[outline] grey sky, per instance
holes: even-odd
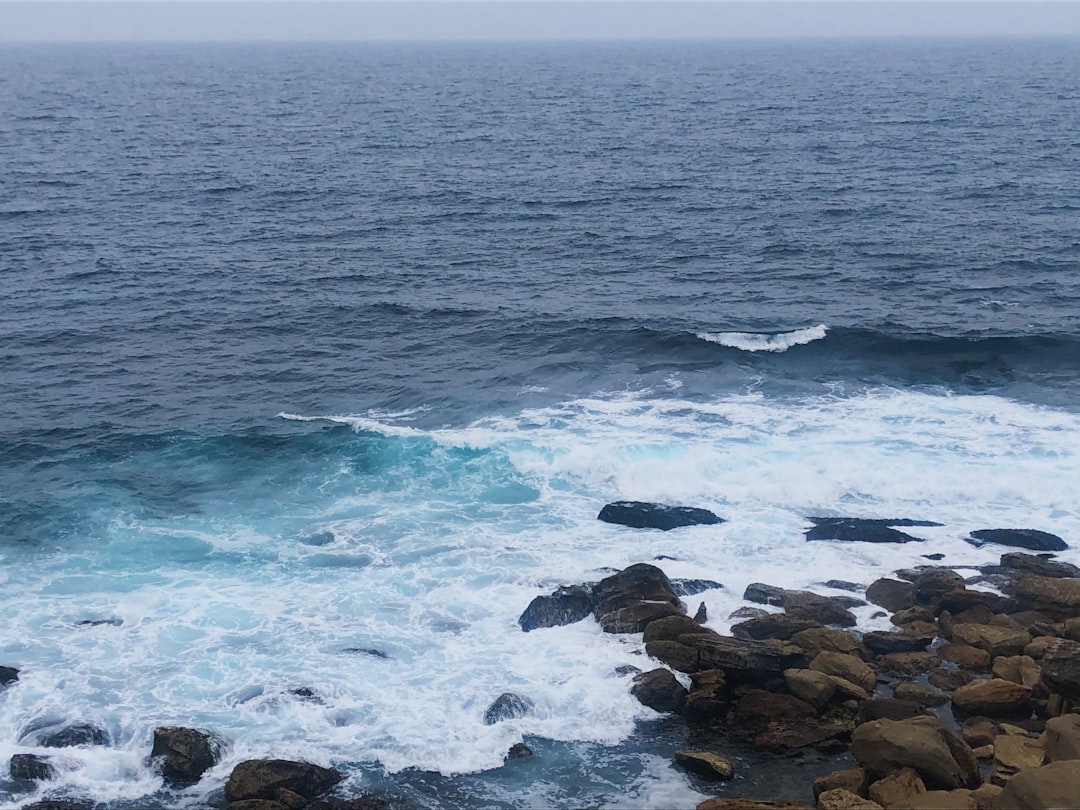
[[[594,0],[587,2],[528,0],[465,2],[458,0],[384,0],[380,2],[320,2],[316,0],[204,2],[157,0],[115,2],[40,0],[0,1],[0,41],[295,40],[504,40],[549,39],[650,39],[778,37],[1080,35],[1080,1],[1018,2],[964,0],[957,2],[920,2],[916,0],[853,0],[846,2],[747,0],[740,2],[648,2],[644,0]]]

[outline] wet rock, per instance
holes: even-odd
[[[1009,779],[998,799],[998,807],[1013,810],[1044,810],[1044,808],[1068,808],[1076,806],[1077,797],[1080,796],[1080,768],[1076,761],[1061,761],[1023,771]]]
[[[37,744],[42,747],[57,748],[83,746],[104,746],[109,744],[108,734],[101,728],[88,724],[74,724],[40,734],[37,738]]]
[[[903,768],[871,784],[868,790],[869,798],[886,808],[890,808],[926,791],[925,785],[915,770],[911,768]]]
[[[702,601],[699,605],[693,617],[694,621],[699,624],[703,624],[708,621],[708,616],[705,602]]]
[[[818,622],[804,618],[800,618],[784,613],[773,613],[757,618],[753,618],[731,626],[731,632],[734,637],[762,640],[770,638],[787,640],[797,633],[807,629],[822,626]]]
[[[23,806],[20,810],[95,810],[95,803],[90,801],[74,800],[62,800],[44,800]]]
[[[913,582],[913,593],[915,604],[920,605],[934,604],[942,597],[949,592],[963,587],[964,582],[962,577],[949,567],[928,567],[920,570]]]
[[[833,772],[827,775],[815,779],[812,785],[812,790],[815,800],[824,792],[837,789],[843,789],[861,796],[866,793],[868,780],[865,768],[853,768]]]
[[[730,700],[730,692],[724,672],[718,670],[705,670],[692,674],[691,685],[686,701],[683,713],[689,723],[706,726],[718,725],[723,722],[726,716]]]
[[[534,755],[533,750],[523,743],[515,743],[509,750],[507,756],[511,759],[523,759],[531,757]]]
[[[648,656],[679,672],[690,674],[705,668],[702,663],[700,650],[693,646],[676,641],[659,640],[646,643],[645,650]]]
[[[857,622],[855,616],[842,604],[834,599],[822,596],[805,591],[784,591],[782,598],[782,605],[788,615],[794,618],[813,621],[823,625],[838,625],[852,628]]]
[[[785,589],[779,587],[761,583],[751,583],[745,589],[742,598],[746,601],[762,604],[778,606],[782,605]]]
[[[342,649],[342,652],[351,655],[359,655],[386,660],[388,660],[390,656],[383,651],[373,648],[348,647]]]
[[[763,730],[771,724],[791,720],[816,716],[816,712],[813,706],[794,696],[775,693],[759,689],[750,689],[735,704],[732,710],[732,722],[743,732],[755,732]]]
[[[817,810],[883,810],[882,805],[844,789],[833,789],[820,794],[817,799]]]
[[[728,620],[757,618],[771,614],[764,609],[745,606],[732,611],[728,616]]]
[[[908,720],[894,721],[882,719],[865,723],[856,728],[852,736],[851,752],[860,765],[872,773],[886,774],[906,767],[915,769],[928,788],[949,790],[960,787],[974,788],[981,784],[978,763],[966,742],[935,717],[917,717]]]
[[[314,688],[303,686],[305,687],[298,687],[287,690],[287,694],[291,695],[301,700],[310,701],[314,703],[323,703],[320,696]]]
[[[659,712],[681,712],[685,705],[688,692],[669,670],[662,668],[658,668],[636,676],[631,692],[642,704]]]
[[[709,510],[701,508],[671,506],[653,503],[634,501],[620,501],[605,505],[597,517],[600,521],[636,528],[649,528],[665,530],[694,525],[715,525],[724,521]]]
[[[690,617],[683,614],[678,614],[658,619],[650,623],[644,630],[642,640],[647,644],[654,641],[678,641],[683,635],[699,635],[704,634],[718,637],[719,635],[710,629],[703,627]]]
[[[241,761],[233,770],[225,786],[225,798],[231,803],[253,800],[267,800],[281,803],[288,807],[294,806],[297,797],[305,804],[331,788],[344,778],[338,771],[305,762],[271,759]]]
[[[841,580],[831,579],[819,584],[824,587],[839,590],[843,590],[851,592],[858,592],[864,590],[863,586],[857,583]]]
[[[723,584],[714,581],[699,579],[671,579],[672,589],[677,596],[694,596],[708,590],[719,589],[723,589]]]
[[[1080,579],[1069,579],[1031,575],[1025,575],[1011,584],[1010,589],[1015,597],[1033,608],[1044,612],[1053,619],[1066,619],[1080,616]]]
[[[1031,698],[1031,689],[1022,685],[999,679],[973,681],[955,690],[952,695],[953,706],[956,711],[966,714],[976,714],[994,717],[1029,717],[1032,709]]]
[[[1073,564],[1047,559],[1043,557],[1016,552],[1002,554],[1000,561],[1000,568],[1012,572],[1032,574],[1052,578],[1067,578],[1080,577],[1080,568]]]
[[[11,778],[15,780],[30,781],[45,781],[55,778],[55,770],[49,763],[48,759],[34,754],[16,754],[11,757],[9,764]]]
[[[592,593],[595,616],[606,632],[641,632],[650,621],[683,611],[682,603],[674,592],[668,578],[659,568],[640,562],[603,579],[594,585]]]
[[[835,745],[843,745],[840,739],[850,733],[850,726],[842,721],[825,721],[815,718],[801,718],[771,723],[767,728],[754,737],[753,744],[756,749],[778,754],[812,746],[823,747],[828,744]]]
[[[916,702],[907,700],[883,698],[875,698],[859,704],[857,720],[859,725],[882,719],[897,721],[928,715],[925,707]]]
[[[936,553],[921,555],[924,558],[933,561],[939,561],[945,558],[946,554],[938,552],[940,553]]]
[[[1045,749],[1047,759],[1051,762],[1066,760],[1080,760],[1080,714],[1065,714],[1048,720],[1045,729]]]
[[[971,674],[962,670],[952,669],[952,670],[941,667],[937,667],[928,671],[927,676],[929,683],[936,688],[950,692],[970,682],[975,678]]]
[[[520,718],[532,712],[534,705],[529,698],[507,691],[494,700],[484,712],[483,721],[485,725],[492,725],[502,721]]]
[[[19,674],[19,670],[15,668],[6,666],[0,666],[0,688],[5,686],[18,680]]]
[[[939,660],[934,653],[926,652],[910,652],[906,653],[889,653],[878,658],[876,663],[879,671],[894,676],[912,677],[929,671],[939,664]]]
[[[858,655],[860,648],[860,641],[849,632],[831,628],[813,628],[796,633],[789,641],[807,652],[807,657],[811,660],[820,652],[827,651]]]
[[[778,641],[756,641],[725,636],[700,634],[680,636],[680,640],[684,646],[690,646],[698,652],[698,669],[717,669],[740,674],[745,680],[780,673],[785,669],[802,666],[805,662],[805,656],[800,648]],[[652,645],[647,645],[647,652],[653,656]]]
[[[991,657],[1017,655],[1021,654],[1024,648],[1032,639],[1026,631],[997,626],[963,623],[956,623],[951,629],[951,636],[955,642],[967,644],[986,651]]]
[[[949,695],[914,682],[903,682],[894,687],[894,695],[896,699],[914,702],[921,706],[930,707],[942,705],[949,701]]]
[[[1050,690],[1074,701],[1080,700],[1080,643],[1062,639],[1056,639],[1048,645],[1041,661],[1042,680]]]
[[[811,517],[807,519],[814,524],[813,528],[807,530],[805,534],[807,541],[830,540],[850,542],[893,543],[923,542],[924,539],[891,528],[897,526],[909,527],[942,525],[933,522],[902,519],[894,520],[822,517]]]
[[[643,632],[649,624],[659,619],[676,615],[682,615],[682,609],[665,602],[641,602],[599,616],[598,621],[604,632],[615,634]]]
[[[872,631],[864,634],[862,640],[867,649],[878,655],[900,652],[909,652],[924,651],[934,639],[934,635],[926,636],[884,631]]]
[[[1010,613],[1019,610],[1020,606],[1017,600],[985,591],[972,590],[965,588],[957,588],[942,595],[937,601],[935,609],[937,613],[947,610],[956,615],[959,621],[965,621],[958,615],[974,608],[981,608],[980,621],[988,621],[994,613]]]
[[[810,669],[843,678],[867,691],[872,692],[876,684],[876,676],[871,668],[864,662],[854,656],[826,651],[818,654],[809,665]]]
[[[891,612],[895,612],[909,608],[914,605],[914,589],[912,583],[886,578],[875,580],[868,588],[866,592],[867,600],[873,604],[880,606]]]
[[[937,648],[936,653],[941,659],[975,671],[984,671],[989,668],[991,661],[990,653],[985,650],[967,644],[955,643],[946,643]]]
[[[580,585],[558,587],[552,594],[545,596],[538,596],[533,599],[517,621],[524,632],[529,632],[536,629],[568,625],[583,620],[591,614],[593,607],[590,592]]]
[[[1067,549],[1068,545],[1059,537],[1047,532],[1029,529],[992,529],[988,530],[979,530],[971,532],[971,544],[981,546],[988,543],[1023,548],[1036,551],[1062,551]]]
[[[123,620],[117,617],[108,617],[110,618],[98,619],[87,619],[76,622],[76,626],[83,627],[114,626],[123,626]]]
[[[715,753],[699,751],[675,751],[675,762],[685,769],[703,778],[711,780],[730,780],[734,774],[734,768],[731,762],[725,758]]]
[[[206,731],[182,727],[157,727],[154,732],[151,758],[159,761],[163,780],[170,786],[179,787],[197,783],[205,772],[219,762],[222,744],[220,739]]]

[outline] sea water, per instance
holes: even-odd
[[[1076,484],[1080,461],[1080,205],[1075,42],[1043,41],[472,46],[10,46],[0,53],[0,355],[4,408],[0,429],[0,664],[20,668],[20,680],[0,692],[0,806],[18,807],[46,796],[92,797],[114,808],[208,807],[236,762],[255,757],[301,758],[343,770],[349,789],[379,788],[423,807],[691,807],[711,789],[670,765],[675,732],[629,695],[627,667],[651,668],[639,636],[605,635],[593,621],[523,633],[516,620],[533,597],[643,561],[673,576],[721,583],[687,601],[707,603],[710,627],[725,632],[751,581],[831,593],[829,579],[865,584],[937,552],[967,575],[1009,549],[966,542],[977,528],[1037,528],[1080,544]],[[154,727],[206,727],[228,741],[221,761],[195,787],[171,792],[146,761]],[[711,508],[727,522],[666,532],[627,529],[595,520],[600,507],[623,498]],[[907,545],[806,542],[810,515],[933,520]],[[25,794],[3,779],[15,753],[47,754],[58,775]],[[108,732],[106,746],[48,749],[37,745],[41,729],[88,722]],[[484,709],[507,690],[534,701],[530,715],[485,726]],[[854,610],[863,630],[889,627],[871,606]],[[537,755],[506,763],[509,747],[525,740]]]

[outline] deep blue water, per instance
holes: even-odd
[[[949,526],[935,542],[962,550],[965,531],[1009,522],[1080,536],[1072,485],[1080,468],[1080,54],[1076,40],[589,45],[11,46],[0,49],[0,578],[7,596],[0,620],[0,663],[23,668],[20,684],[0,695],[0,755],[36,750],[24,730],[42,718],[95,720],[111,732],[109,752],[83,751],[50,789],[130,803],[198,806],[222,786],[226,765],[181,797],[165,794],[142,762],[152,726],[171,721],[218,728],[235,744],[228,765],[248,755],[302,755],[348,769],[356,785],[388,785],[434,806],[669,806],[701,791],[632,731],[650,716],[611,673],[629,652],[586,628],[521,637],[513,621],[534,594],[595,571],[674,551],[673,574],[725,579],[734,608],[743,578],[804,586],[819,572],[843,564],[868,578],[907,559],[879,549],[806,552],[799,533],[806,513],[939,517]],[[705,542],[632,537],[595,526],[595,510],[617,496],[713,505],[730,520]],[[540,715],[511,728],[472,727],[488,698],[514,685],[536,697]],[[527,736],[548,758],[508,777],[497,768],[507,747]],[[324,705],[282,707],[281,690],[302,683],[326,692]],[[343,658],[344,647],[389,647],[389,664]],[[120,618],[89,633],[78,620]]]

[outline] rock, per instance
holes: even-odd
[[[825,791],[837,789],[843,789],[858,795],[864,795],[867,785],[867,775],[864,768],[854,768],[834,772],[814,780],[812,789],[815,800]]]
[[[615,634],[643,632],[649,624],[656,620],[675,615],[682,615],[682,609],[665,602],[652,602],[642,601],[637,604],[606,613],[598,617],[598,621],[604,632]]]
[[[757,618],[753,618],[736,624],[731,627],[732,636],[760,640],[771,638],[787,640],[797,633],[809,629],[822,626],[819,622],[804,618],[800,618],[784,613],[773,613]]]
[[[785,800],[775,801],[720,797],[707,799],[696,806],[695,810],[813,810],[805,805]]]
[[[914,702],[921,706],[929,707],[943,705],[949,701],[949,695],[914,682],[902,682],[894,688],[894,695],[896,699]]]
[[[812,628],[797,633],[791,637],[790,641],[805,651],[811,660],[819,653],[825,651],[838,652],[848,654],[857,654],[860,649],[860,641],[850,633],[845,631],[831,628]]]
[[[822,792],[817,799],[817,810],[883,810],[882,805],[868,799],[863,798],[856,794],[844,789],[840,788]]]
[[[387,660],[391,657],[384,652],[375,648],[353,647],[342,648],[342,652],[351,655],[360,655],[380,659]]]
[[[907,653],[889,653],[877,659],[877,669],[883,673],[887,673],[891,676],[899,676],[912,677],[932,669],[939,663],[937,656],[929,652],[909,652]]]
[[[811,705],[819,712],[823,711],[836,693],[837,687],[833,677],[818,671],[806,669],[790,669],[784,671],[785,682],[793,695]]]
[[[289,807],[296,796],[306,803],[328,790],[342,780],[344,776],[335,770],[321,767],[310,763],[275,759],[244,760],[234,768],[225,786],[225,797],[230,803],[258,799],[278,801]]]
[[[502,721],[520,718],[532,712],[534,705],[532,701],[526,697],[507,691],[494,700],[484,712],[483,721],[485,725],[492,725]]]
[[[1050,645],[1057,640],[1055,636],[1044,636],[1036,636],[1023,650],[1023,654],[1037,660],[1042,659]]]
[[[994,613],[1005,613],[1016,612],[1021,607],[1015,599],[1004,597],[994,593],[963,588],[958,588],[945,593],[937,600],[935,611],[939,614],[943,611],[948,610],[957,617],[959,621],[967,621],[958,615],[977,608],[980,612],[979,621],[985,622],[990,621]]]
[[[699,624],[704,624],[708,619],[707,609],[704,600],[699,605],[693,617],[694,621]]]
[[[590,615],[593,607],[590,593],[582,585],[561,586],[548,596],[538,596],[533,599],[522,614],[518,621],[523,631],[528,632],[536,629],[567,625],[582,620]]]
[[[851,752],[858,762],[870,772],[883,774],[906,767],[914,768],[929,789],[973,788],[981,784],[978,763],[966,741],[934,717],[917,717],[907,720],[893,721],[884,719],[871,721],[858,726],[852,734]]]
[[[1050,719],[1046,722],[1045,733],[1045,749],[1047,761],[1054,762],[1068,760],[1080,760],[1080,714],[1065,714]]]
[[[642,640],[647,644],[654,641],[678,641],[682,636],[704,634],[715,637],[720,636],[710,629],[702,627],[693,619],[683,614],[678,614],[654,620],[644,630]]]
[[[709,590],[718,589],[723,589],[723,584],[714,581],[698,579],[671,579],[672,589],[677,596],[693,596]]]
[[[1041,661],[1042,681],[1050,690],[1072,700],[1080,700],[1080,643],[1061,639],[1057,639],[1046,647],[1046,651]]]
[[[954,641],[967,644],[987,651],[991,657],[1017,655],[1021,654],[1025,646],[1031,641],[1031,636],[1025,631],[989,625],[958,623],[952,626],[951,634]]]
[[[936,648],[936,653],[942,660],[954,663],[964,668],[976,671],[984,671],[989,668],[991,661],[990,653],[985,650],[964,643],[946,643]]]
[[[967,541],[978,547],[988,543],[1023,548],[1036,551],[1062,551],[1067,549],[1068,545],[1059,537],[1047,532],[1029,529],[992,529],[974,531],[970,533],[972,540]]]
[[[779,675],[785,669],[802,667],[805,663],[805,656],[800,648],[780,641],[756,641],[723,636],[712,636],[701,634],[680,636],[680,642],[685,645],[691,645],[699,652],[699,669],[719,669],[731,673],[740,673],[746,680],[773,674]],[[647,652],[652,655],[651,646],[647,645]]]
[[[95,810],[95,803],[90,801],[70,800],[44,800],[27,805],[22,806],[21,810]]]
[[[974,680],[974,676],[967,672],[960,670],[950,670],[943,667],[937,667],[930,670],[926,675],[931,686],[950,692]]]
[[[691,685],[686,701],[683,713],[688,723],[707,726],[717,725],[723,722],[727,714],[730,697],[730,692],[724,673],[719,670],[705,670],[692,674]]]
[[[912,583],[886,578],[875,580],[866,590],[866,599],[873,604],[878,605],[893,613],[914,606],[914,589]]]
[[[995,717],[1026,717],[1031,715],[1031,688],[1000,679],[991,680],[976,680],[955,690],[952,695],[953,709],[966,714],[977,714]]]
[[[281,797],[286,801],[277,801],[265,799],[252,799],[229,803],[227,810],[299,810],[306,805],[294,794],[284,790]]]
[[[743,599],[754,603],[780,606],[783,602],[783,597],[785,589],[762,583],[750,583],[744,591]]]
[[[1011,583],[1009,587],[1015,597],[1034,609],[1042,611],[1055,620],[1072,618],[1080,616],[1080,579],[1069,579],[1053,577],[1045,577],[1028,574]]]
[[[507,756],[511,759],[525,759],[533,756],[533,750],[523,743],[515,743],[509,750]]]
[[[844,580],[831,579],[824,582],[819,583],[821,586],[837,590],[843,590],[851,592],[858,592],[864,590],[863,586],[857,583]]]
[[[978,748],[993,744],[994,740],[1002,733],[1001,726],[998,722],[987,717],[968,717],[961,725],[961,734],[971,747]]]
[[[872,692],[876,684],[876,676],[873,671],[866,663],[851,655],[825,651],[818,654],[809,665],[810,669],[843,678],[860,687],[868,692]]]
[[[771,723],[765,730],[754,737],[753,744],[755,748],[774,753],[782,753],[812,746],[820,746],[825,743],[847,735],[850,730],[850,726],[840,721],[823,722],[815,718],[801,718]]]
[[[681,712],[685,705],[688,692],[669,670],[662,668],[657,668],[636,676],[631,692],[642,704],[659,712]]]
[[[757,618],[770,615],[769,611],[759,608],[744,606],[732,611],[728,616],[728,620]]]
[[[1071,808],[1076,806],[1077,798],[1080,794],[1080,762],[1071,760],[1052,763],[1020,772],[1008,781],[998,799],[998,807],[1010,810],[1044,810],[1048,808]]]
[[[19,670],[15,668],[6,666],[0,666],[0,687],[3,687],[18,680],[19,674]]]
[[[154,732],[151,758],[160,760],[161,773],[166,784],[176,788],[197,783],[205,772],[216,764],[220,760],[221,741],[209,732],[183,727],[157,727]]]
[[[705,668],[702,664],[700,651],[694,646],[674,641],[659,640],[646,643],[645,648],[646,654],[652,658],[679,672],[690,674]]]
[[[1039,767],[1043,762],[1045,751],[1044,745],[1040,740],[1025,736],[1010,734],[1001,734],[996,737],[994,743],[994,751],[995,769],[993,777],[994,783],[1002,785],[1022,769]]]
[[[11,757],[9,764],[11,778],[15,780],[32,781],[46,781],[54,778],[56,774],[55,770],[49,763],[48,759],[34,754],[16,754]]]
[[[821,596],[805,591],[785,591],[782,597],[782,604],[787,614],[793,618],[813,621],[823,625],[838,625],[848,627],[856,626],[857,621],[854,615],[836,600]]]
[[[1069,563],[1050,560],[1043,557],[1025,554],[1020,552],[1002,554],[1000,561],[1000,567],[1012,572],[1022,572],[1050,578],[1071,578],[1080,577],[1080,567]]]
[[[763,730],[771,724],[791,720],[812,717],[816,714],[814,707],[805,701],[790,695],[779,694],[759,689],[751,689],[739,698],[732,710],[732,722],[741,731],[757,732]]]
[[[734,768],[731,762],[725,758],[715,753],[696,751],[675,751],[675,761],[685,769],[701,777],[712,780],[730,780],[734,774]]]
[[[709,510],[701,508],[671,506],[653,503],[634,501],[619,501],[605,505],[597,516],[600,521],[636,528],[653,528],[667,531],[676,528],[695,525],[715,525],[724,521]]]
[[[942,597],[949,592],[963,587],[964,582],[962,577],[950,568],[933,566],[920,569],[913,583],[913,597],[916,605],[929,605],[934,604]]]
[[[916,771],[911,768],[903,768],[871,784],[868,789],[869,797],[874,801],[886,808],[890,808],[916,795],[926,792],[926,787]]]
[[[877,720],[884,719],[897,721],[928,715],[924,707],[918,703],[906,700],[882,698],[875,698],[859,704],[857,720],[859,725]]]
[[[862,640],[864,646],[872,652],[879,655],[900,652],[910,652],[923,651],[934,641],[934,636],[916,635],[895,632],[881,631],[873,631],[864,634]]]
[[[57,748],[81,746],[104,746],[109,744],[108,734],[101,728],[88,724],[74,724],[42,734],[37,740],[37,744],[42,747]]]
[[[808,541],[829,540],[852,542],[893,543],[923,542],[923,538],[915,537],[890,527],[937,526],[941,524],[924,521],[915,521],[904,519],[893,520],[823,517],[811,517],[807,519],[815,525],[804,533]]]
[[[976,810],[998,810],[999,806],[998,803],[1002,788],[999,786],[988,783],[984,784],[972,791],[972,796],[975,800]]]
[[[890,622],[895,625],[901,627],[913,623],[933,623],[935,619],[934,611],[928,606],[917,606],[896,611],[890,618]]]
[[[1041,679],[1041,669],[1031,657],[1026,655],[1018,655],[1016,656],[1000,656],[993,661],[992,672],[994,677],[1020,684],[1034,689]]]
[[[913,796],[889,809],[891,810],[978,810],[973,790],[959,789],[948,791],[929,791]]]
[[[660,569],[648,564],[640,563],[631,566],[604,579],[594,585],[592,593],[595,616],[606,632],[641,632],[652,619],[683,612],[681,601],[675,594],[667,577]],[[630,627],[635,625],[638,629],[608,629]]]

